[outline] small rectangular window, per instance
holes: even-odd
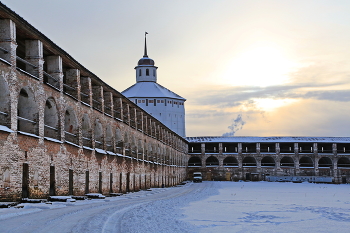
[[[145,103],[145,100],[142,100],[142,103]]]
[[[157,103],[161,103],[161,101],[159,100],[157,100]]]
[[[149,100],[149,103],[153,103],[153,100]]]
[[[138,103],[141,103],[141,100],[138,100]]]

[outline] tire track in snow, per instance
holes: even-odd
[[[171,206],[172,200],[177,200],[178,203],[180,199],[188,200],[183,203],[187,203],[200,194],[204,189],[208,189],[213,184],[197,184],[189,183],[183,186],[160,189],[152,189],[152,191],[143,191],[129,194],[118,197],[109,198],[105,200],[94,201],[93,203],[83,204],[79,201],[74,204],[66,204],[66,207],[49,209],[43,209],[38,212],[32,212],[25,214],[26,209],[12,210],[22,214],[16,216],[10,215],[11,217],[2,216],[0,223],[0,232],[9,232],[13,233],[20,232],[84,232],[127,232],[128,223],[132,224],[128,216],[136,209],[146,209],[150,206],[156,206],[155,210],[162,212],[162,208],[158,206],[169,202]],[[159,218],[158,224],[169,224],[161,217],[168,217],[162,215],[162,213],[155,214]],[[144,226],[140,226],[134,226],[134,230],[138,227],[141,233]],[[1,212],[1,215],[5,212]]]

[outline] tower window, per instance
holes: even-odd
[[[142,74],[142,70],[140,68],[139,72],[139,76],[143,75]]]
[[[146,69],[146,76],[149,76],[149,69]]]
[[[153,76],[155,77],[156,76],[155,73],[156,73],[154,69],[153,72]]]

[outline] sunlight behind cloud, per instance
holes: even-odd
[[[284,107],[290,104],[294,103],[298,101],[298,99],[275,99],[265,98],[263,99],[253,99],[257,108],[262,110],[265,111],[273,111],[281,107]]]
[[[280,49],[268,46],[258,46],[244,52],[231,60],[227,66],[226,71],[224,71],[221,82],[234,86],[266,86],[283,84],[288,82],[288,78],[287,74],[292,71],[295,66],[296,68],[296,63],[290,60],[282,53]]]

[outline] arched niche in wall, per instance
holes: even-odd
[[[302,156],[304,157],[300,158],[299,162],[299,166],[300,168],[304,168],[308,167],[313,168],[314,166],[313,162],[311,158],[312,157],[306,156]]]
[[[206,161],[206,166],[208,167],[219,166],[219,162],[217,158],[213,156],[211,156],[207,158]]]
[[[95,147],[96,148],[103,149],[103,127],[101,121],[98,119],[95,120],[94,131]]]
[[[264,167],[275,167],[275,161],[273,157],[269,156],[265,156],[261,161],[261,166]]]
[[[44,115],[44,136],[47,137],[56,139],[60,140],[60,132],[59,115],[55,99],[51,97],[46,100],[45,104]]]
[[[107,151],[111,151],[112,152],[114,147],[113,132],[112,127],[109,125],[107,125],[106,130],[106,149]]]
[[[138,148],[139,154],[142,153],[143,149],[144,145],[143,147],[143,140],[142,139],[138,139]]]
[[[235,157],[231,156],[226,157],[223,161],[223,166],[226,167],[238,167],[238,161]]]
[[[1,74],[0,76],[0,124],[9,128],[11,127],[10,116],[10,94],[8,86],[4,79],[4,78]]]
[[[321,168],[331,168],[333,166],[332,161],[329,157],[321,157],[318,162],[318,167]]]
[[[67,141],[71,142],[75,144],[78,144],[78,121],[75,112],[72,108],[68,107],[65,112],[64,126],[65,136],[65,141]]]
[[[29,88],[25,87],[21,89],[19,94],[17,110],[18,114],[18,131],[20,131],[37,135],[39,134],[39,126],[38,121],[39,123],[39,118],[38,105],[35,100],[33,91]]]
[[[85,113],[82,118],[82,136],[83,146],[90,147],[91,149],[92,145],[92,141],[91,139],[92,137],[91,128],[91,124],[90,119],[87,113]]]
[[[255,167],[257,166],[256,161],[257,160],[253,157],[250,156],[246,157],[245,157],[242,162],[242,166],[245,167]]]
[[[283,157],[280,161],[280,167],[294,167],[294,162],[292,158],[288,156]]]
[[[200,158],[196,156],[191,157],[188,161],[188,166],[191,167],[200,167],[202,166],[202,162]]]
[[[338,168],[350,168],[350,159],[346,157],[341,157],[340,159],[339,157],[337,164]]]
[[[120,128],[116,128],[115,138],[116,144],[116,152],[121,154],[123,149],[123,136],[121,131]]]
[[[136,139],[135,135],[131,135],[131,144],[132,156],[135,157],[136,155],[137,148]]]

